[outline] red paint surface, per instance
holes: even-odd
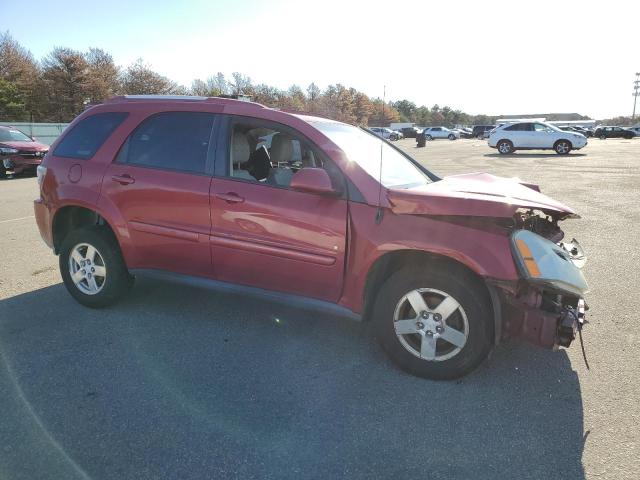
[[[127,101],[120,99],[92,108],[77,119],[98,112],[126,110],[129,115],[91,160],[82,162],[82,178],[74,184],[68,181],[68,171],[78,160],[47,156],[45,161],[48,171],[42,190],[42,201],[35,202],[37,222],[46,242],[51,245],[51,225],[56,212],[65,205],[79,205],[95,210],[112,226],[129,267],[157,268],[319,298],[341,304],[356,312],[362,312],[365,282],[370,268],[381,255],[398,250],[418,250],[446,256],[462,263],[483,277],[509,281],[518,279],[506,233],[438,220],[438,216],[504,217],[513,215],[519,207],[538,208],[560,217],[572,215],[571,209],[514,180],[483,174],[450,177],[416,191],[390,190],[381,195],[385,213],[380,225],[375,222],[379,190],[378,182],[352,162],[348,162],[343,152],[309,122],[321,119],[285,113],[244,102],[218,99],[199,102],[159,101]],[[279,122],[299,131],[331,158],[362,194],[366,203],[357,203],[333,196],[284,189],[232,179],[163,171],[113,163],[118,150],[131,131],[146,117],[160,111],[199,111],[249,116]],[[113,180],[128,176],[136,182],[125,184]]]

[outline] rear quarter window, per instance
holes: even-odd
[[[124,112],[106,112],[92,115],[83,119],[78,123],[68,132],[64,136],[61,141],[57,146],[53,154],[56,156],[87,160],[93,157],[93,156],[111,134],[122,122],[127,117],[128,113]]]

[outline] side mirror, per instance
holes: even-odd
[[[290,188],[296,191],[328,195],[335,195],[338,193],[333,187],[328,173],[323,168],[312,168],[303,168],[294,174],[290,183]]]

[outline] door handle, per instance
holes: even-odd
[[[135,183],[135,179],[129,175],[127,174],[123,174],[121,175],[114,175],[111,177],[113,181],[120,183],[122,185],[126,185]]]
[[[228,203],[240,203],[244,202],[245,199],[237,194],[233,192],[227,192],[229,193],[221,194],[216,194],[216,197]]]

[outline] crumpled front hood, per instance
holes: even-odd
[[[0,145],[16,149],[23,151],[36,152],[50,149],[48,145],[37,142],[21,141],[1,141]]]
[[[516,178],[499,177],[485,173],[474,173],[446,177],[439,181],[414,189],[387,189],[387,197],[393,212],[399,214],[417,214],[447,216],[469,216],[512,217],[516,210],[520,208],[541,210],[557,219],[570,218],[579,218],[572,209],[541,193],[536,185],[527,184]]]

